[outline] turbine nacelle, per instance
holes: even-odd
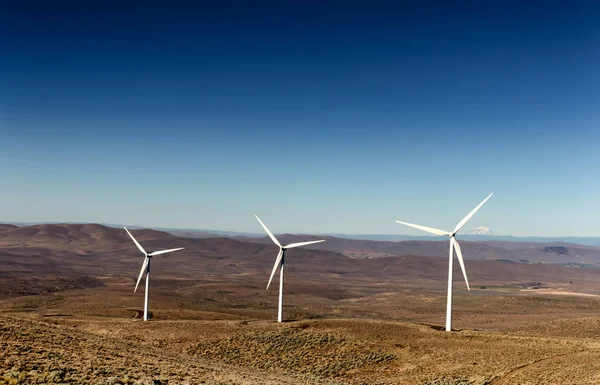
[[[275,262],[268,284],[266,288],[268,291],[268,289],[276,271],[282,261],[284,252],[288,249],[298,247],[324,242],[325,240],[310,241],[293,243],[283,246],[260,219],[256,214],[255,216],[268,235],[272,240],[280,249]]]
[[[450,240],[450,251],[451,257],[454,250],[455,250],[468,290],[470,289],[461,250],[458,242],[456,239],[457,234],[477,211],[490,199],[493,194],[492,193],[462,219],[456,226],[452,232],[415,224],[398,221],[395,222],[402,224],[430,233],[441,236],[449,236]]]
[[[150,258],[154,256],[168,253],[180,250],[185,249],[184,247],[172,249],[163,250],[155,251],[148,254],[144,249],[128,230],[124,227],[127,233],[144,256],[144,260],[134,291],[136,293],[137,289],[145,270],[147,269]]]

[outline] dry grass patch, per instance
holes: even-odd
[[[388,363],[396,359],[395,354],[382,350],[373,344],[344,337],[338,334],[323,332],[319,332],[306,328],[281,328],[271,331],[254,331],[236,334],[227,338],[199,343],[187,350],[190,354],[223,361],[227,363],[248,367],[254,367],[262,369],[282,369],[286,371],[303,373],[332,378],[341,377],[349,371],[371,365],[375,365]]]
[[[41,322],[4,317],[0,317],[0,384],[83,384],[122,385],[209,384],[213,385],[288,384],[307,383],[306,379],[299,378],[290,378],[277,373],[266,374],[256,370],[249,371],[220,364],[216,365],[184,354],[178,354],[128,341],[119,340],[56,325],[51,325]],[[324,384],[325,382],[314,379],[308,383]]]

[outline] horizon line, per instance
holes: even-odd
[[[184,228],[157,226],[139,225],[129,225],[109,223],[105,223],[90,221],[0,221],[0,224],[20,225],[31,226],[47,224],[95,224],[115,228],[124,227],[142,229],[167,230],[178,231],[186,231],[212,233],[216,232],[220,233],[249,234],[263,237],[263,234],[259,232],[254,232],[212,229]],[[312,233],[300,232],[282,232],[277,234],[314,235],[339,236],[373,236],[406,237],[417,237],[437,239],[438,238],[445,239],[445,236],[428,235],[428,234],[419,235],[388,233],[347,233],[325,232]],[[480,237],[500,237],[523,238],[600,238],[600,235],[596,236],[582,236],[564,235],[556,236],[526,235],[518,236],[514,235],[498,234],[488,235],[490,234],[459,234],[463,236]]]

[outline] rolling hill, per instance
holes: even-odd
[[[464,258],[468,260],[489,260],[510,261],[522,263],[542,263],[593,268],[600,267],[600,247],[589,246],[561,242],[549,243],[524,242],[486,241],[475,242],[459,240]],[[448,241],[421,241],[415,240],[394,242],[351,239],[322,236],[282,234],[277,237],[284,244],[306,240],[326,239],[326,242],[308,246],[306,248],[326,250],[333,252],[342,253],[347,256],[360,259],[408,255],[440,257],[447,257],[448,249]],[[258,238],[243,238],[247,242],[251,242],[269,244],[273,242],[267,237]]]
[[[94,287],[103,285],[108,280],[119,280],[132,283],[138,274],[142,256],[123,230],[95,224],[47,224],[7,229],[0,232],[0,262],[3,267],[0,277],[0,295],[5,297],[21,293],[38,293],[76,287]],[[413,287],[418,286],[443,289],[447,273],[447,242],[433,241],[379,242],[328,237],[326,242],[315,245],[311,248],[301,248],[290,251],[286,265],[293,277],[289,282],[310,282],[318,287],[341,285],[349,288],[358,281],[362,285],[377,284],[383,282],[400,282]],[[230,238],[182,238],[161,231],[140,229],[131,231],[148,251],[163,248],[186,247],[184,251],[156,258],[154,276],[166,285],[192,286],[202,282],[231,282],[262,286],[266,284],[278,249],[266,238],[243,241]],[[594,266],[600,262],[598,249],[576,245],[549,245],[497,242],[462,242],[469,276],[473,285],[514,284],[526,287],[533,282],[566,284],[570,281],[579,287],[592,288],[600,275],[600,269],[576,269],[553,265],[568,265],[580,260],[582,266]],[[283,243],[314,239],[309,236],[284,234],[280,238]],[[455,277],[461,277],[458,269]]]

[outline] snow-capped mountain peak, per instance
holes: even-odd
[[[493,231],[489,228],[481,226],[477,227],[465,232],[466,235],[495,235]]]

